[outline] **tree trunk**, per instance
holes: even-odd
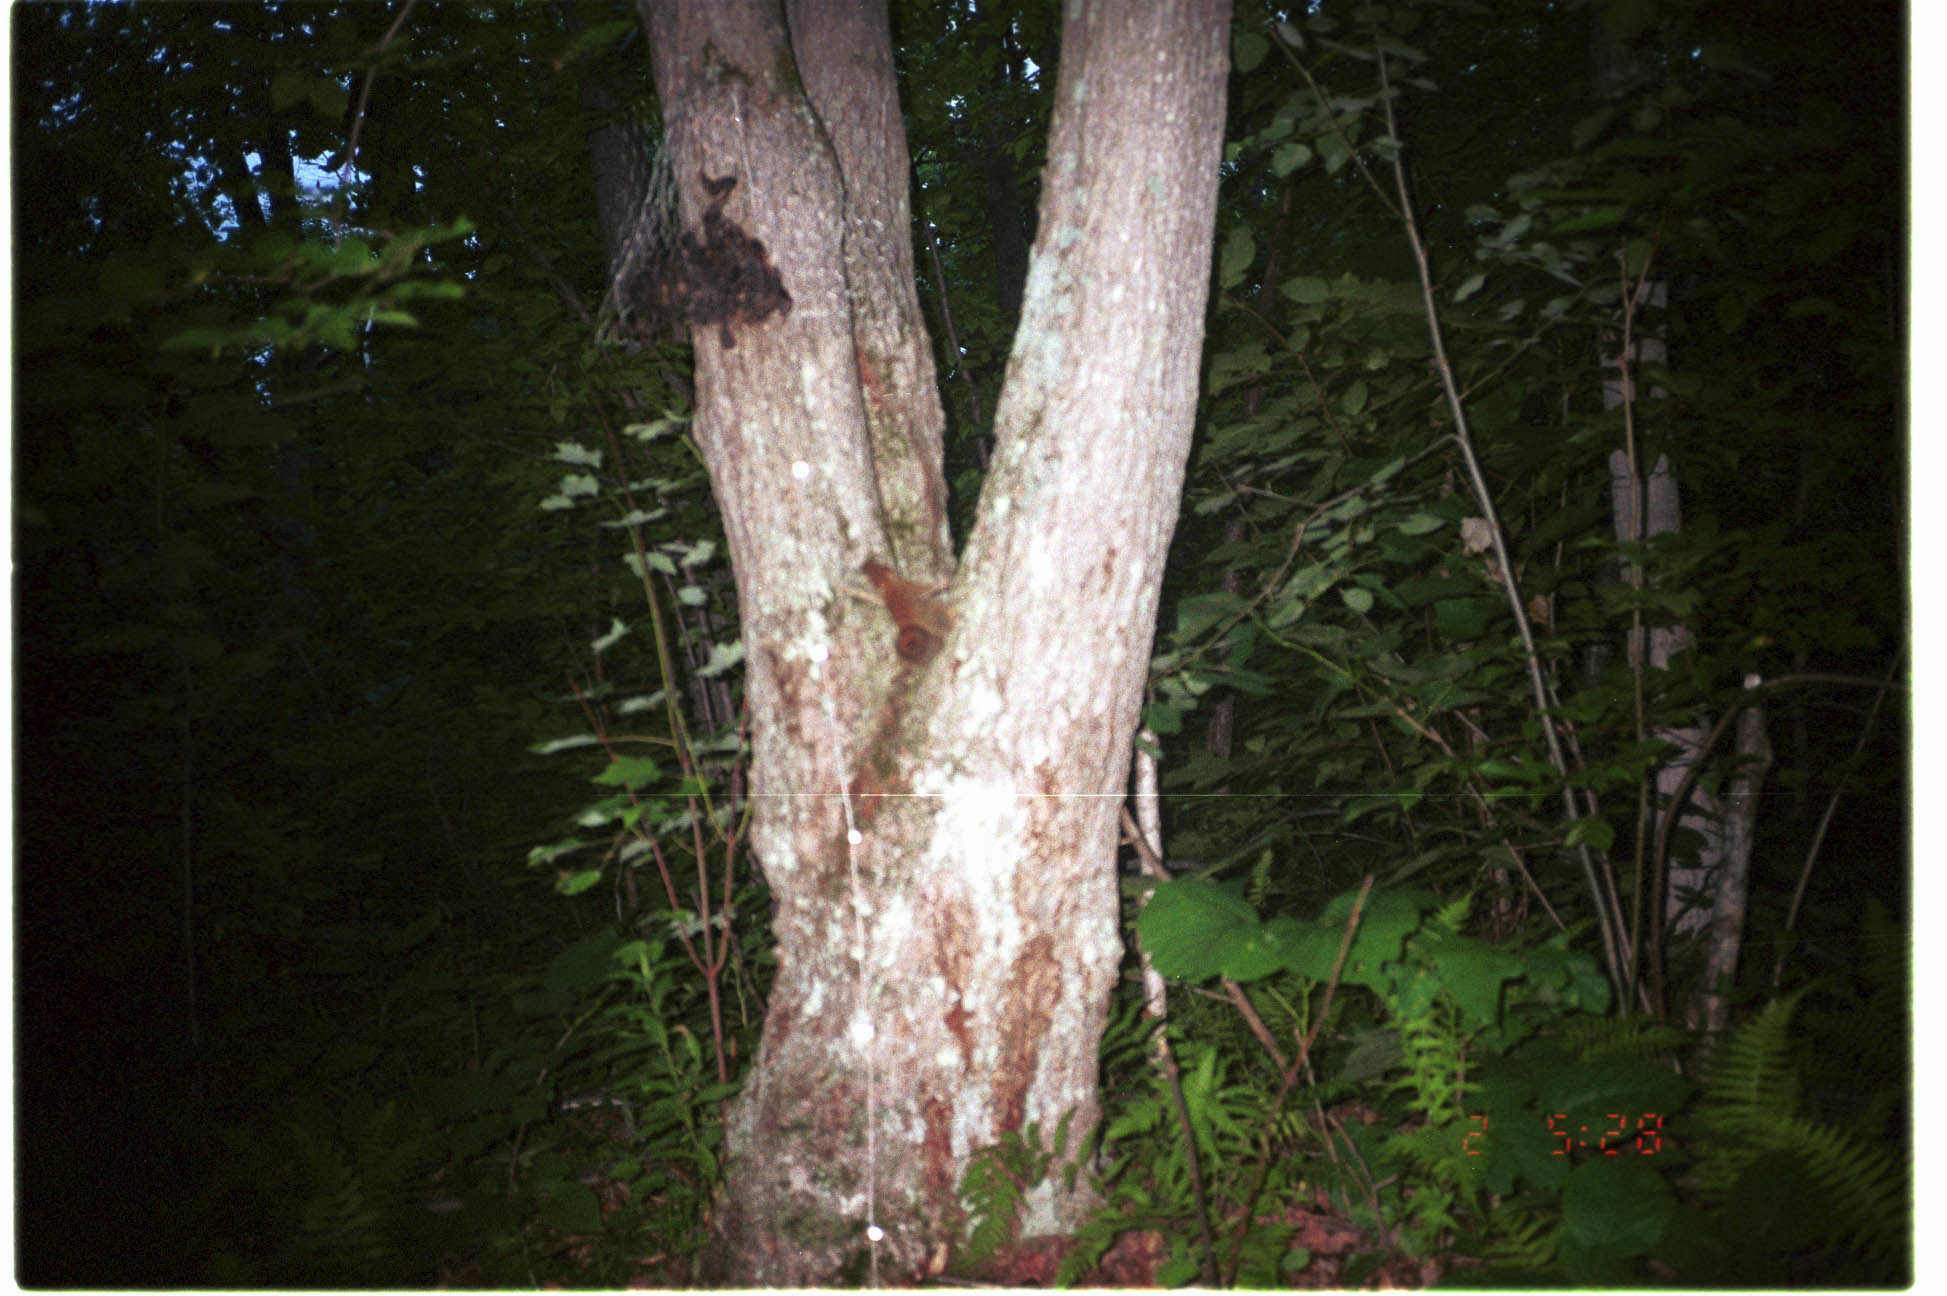
[[[1228,5],[1221,0],[1069,5],[1038,235],[996,425],[997,447],[965,558],[956,571],[945,522],[940,406],[912,280],[906,156],[883,6],[820,0],[776,4],[643,0],[687,237],[680,284],[696,347],[695,437],[710,472],[737,577],[753,724],[751,843],[776,899],[777,970],[760,1050],[727,1123],[726,1191],[716,1218],[709,1277],[745,1285],[790,1285],[935,1273],[966,1225],[957,1185],[974,1153],[1030,1126],[1045,1146],[1064,1123],[1069,1156],[1098,1117],[1096,1053],[1119,963],[1116,826],[1192,428],[1221,140]],[[1026,1193],[1023,1235],[1072,1232],[1091,1203],[1053,1175]]]
[[[1764,709],[1754,703],[1744,708],[1737,719],[1736,744],[1737,766],[1724,799],[1722,835],[1724,839],[1722,874],[1716,886],[1703,971],[1686,1004],[1685,1024],[1693,1029],[1701,1029],[1714,1039],[1721,1038],[1728,1025],[1728,991],[1734,987],[1748,905],[1750,865],[1754,846],[1759,793],[1774,756],[1766,734]],[[1750,673],[1744,680],[1746,690],[1758,688],[1761,679]]]
[[[1711,904],[1694,899],[1706,895],[1724,855],[1722,812],[1714,797],[1700,788],[1692,792],[1679,816],[1678,825],[1698,835],[1700,845],[1690,863],[1671,866],[1662,897],[1665,936],[1687,937],[1701,933],[1710,921]],[[1621,450],[1610,452],[1612,518],[1617,541],[1627,543],[1681,531],[1680,493],[1676,476],[1667,456],[1659,455],[1645,483],[1631,475],[1628,454]],[[1657,726],[1653,735],[1671,744],[1672,756],[1655,771],[1655,806],[1649,835],[1654,838],[1657,823],[1670,812],[1670,799],[1702,755],[1707,725],[1699,717],[1689,724]],[[1630,665],[1665,671],[1676,657],[1690,650],[1695,640],[1687,625],[1657,625],[1629,636],[1627,648]],[[1662,364],[1662,344],[1644,339],[1641,354]],[[1624,575],[1633,585],[1644,579],[1640,570],[1633,568]],[[1605,402],[1610,388],[1621,380],[1605,380]]]
[[[1652,985],[1659,1004],[1667,1002],[1662,979],[1663,958],[1669,937],[1695,937],[1713,925],[1713,909],[1721,909],[1723,896],[1713,902],[1710,889],[1730,876],[1719,874],[1726,861],[1726,825],[1720,804],[1700,787],[1679,814],[1678,825],[1696,834],[1700,845],[1686,864],[1670,861],[1669,872],[1651,903],[1661,907],[1651,921],[1658,933],[1650,943]],[[1646,475],[1632,459],[1632,451],[1616,450],[1609,455],[1613,529],[1619,543],[1633,543],[1682,530],[1678,476],[1668,456],[1659,452]],[[1603,388],[1604,409],[1613,410],[1629,402],[1625,418],[1633,448],[1642,446],[1641,414],[1647,412],[1635,379],[1645,365],[1667,365],[1667,345],[1660,330],[1668,305],[1666,283],[1637,284],[1634,329],[1626,329],[1627,351],[1605,361]],[[1654,66],[1625,43],[1644,25],[1647,11],[1633,9],[1616,16],[1599,7],[1590,12],[1591,85],[1598,101],[1615,102],[1654,79]],[[1698,713],[1685,724],[1658,726],[1655,736],[1671,744],[1672,757],[1656,770],[1648,838],[1655,839],[1660,821],[1676,810],[1669,801],[1703,753],[1708,717]],[[1688,626],[1674,623],[1631,632],[1626,644],[1632,670],[1663,670],[1695,644]],[[1632,584],[1641,584],[1643,573],[1633,566],[1624,576]],[[1654,312],[1655,324],[1643,328],[1644,310]],[[1652,387],[1650,400],[1661,400],[1666,393]]]

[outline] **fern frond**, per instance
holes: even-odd
[[[1886,1262],[1910,1244],[1906,1222],[1911,1219],[1907,1160],[1900,1152],[1856,1137],[1800,1111],[1797,1075],[1792,1056],[1791,1015],[1805,989],[1774,1001],[1720,1046],[1710,1064],[1699,1118],[1709,1136],[1699,1147],[1696,1167],[1701,1196],[1721,1206],[1739,1186],[1740,1177],[1762,1157],[1779,1153],[1796,1159],[1820,1194],[1820,1233],[1829,1240],[1848,1245],[1863,1257]]]
[[[1460,932],[1470,913],[1473,897],[1470,891],[1461,895],[1431,913],[1426,920],[1428,926],[1448,934],[1455,934]]]
[[[1554,1262],[1562,1230],[1559,1220],[1549,1220],[1538,1214],[1531,1214],[1517,1221],[1496,1221],[1502,1231],[1489,1251],[1490,1259],[1497,1264],[1531,1272],[1540,1272],[1548,1269]]]
[[[1852,1247],[1863,1257],[1886,1261],[1910,1245],[1910,1231],[1901,1224],[1911,1218],[1906,1159],[1884,1148],[1871,1146],[1807,1117],[1795,1117],[1777,1123],[1775,1145],[1800,1157],[1812,1179],[1825,1194],[1823,1216],[1829,1237]]]
[[[1762,1136],[1765,1130],[1775,1128],[1781,1116],[1799,1111],[1798,1078],[1792,1055],[1791,1015],[1805,991],[1800,990],[1769,1003],[1758,1016],[1720,1043],[1708,1063],[1700,1114],[1714,1130],[1729,1134]]]
[[[1693,1042],[1690,1033],[1675,1025],[1647,1017],[1615,1018],[1592,1015],[1576,1015],[1563,1019],[1558,1034],[1560,1041],[1577,1059],[1586,1062],[1605,1058],[1624,1059],[1644,1059],[1683,1048]]]

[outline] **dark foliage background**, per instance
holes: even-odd
[[[704,477],[685,439],[686,348],[614,342],[591,146],[621,138],[647,168],[659,121],[631,6],[579,0],[558,5],[20,6],[13,11],[16,1110],[19,1278],[25,1285],[684,1284],[716,1179],[716,1109],[753,1045],[768,971],[763,884],[742,853],[735,605]],[[1129,1229],[1158,1235],[1164,1282],[1206,1273],[1195,1220],[1286,1213],[1277,1227],[1240,1224],[1224,1279],[1310,1285],[1476,1272],[1578,1281],[1900,1282],[1907,1259],[1907,731],[1902,696],[1835,682],[1766,699],[1775,758],[1759,820],[1734,1038],[1706,1062],[1681,1030],[1613,1016],[1579,842],[1641,913],[1655,908],[1634,809],[1660,722],[1724,712],[1746,674],[1905,678],[1904,155],[1899,5],[1798,0],[1268,6],[1240,2],[1202,421],[1168,582],[1148,722],[1159,738],[1169,853],[1228,898],[1178,899],[1215,963],[1166,969],[1188,984],[1228,975],[1289,1050],[1294,1028],[1319,1039],[1297,1096],[1231,1007],[1179,993],[1171,1026],[1187,1064],[1187,1124],[1164,1101],[1126,1004],[1105,1049],[1111,1206],[1088,1262]],[[893,21],[913,155],[918,259],[949,409],[948,472],[961,516],[977,491],[1030,242],[1060,23],[1055,5],[895,4]],[[1615,1200],[1653,1203],[1651,1244],[1592,1234],[1575,1188],[1509,1160],[1485,1179],[1464,1158],[1465,1111],[1540,1112],[1574,1066],[1624,1054],[1685,1072],[1689,1152]],[[1567,776],[1548,768],[1497,568],[1462,536],[1477,514],[1451,433],[1390,167],[1384,65],[1457,384],[1578,756]],[[1598,367],[1630,278],[1648,263],[1669,299],[1650,324],[1670,347],[1635,412],[1644,451],[1678,463],[1686,526],[1648,551],[1619,552],[1609,530],[1607,453],[1623,443]],[[1369,875],[1400,925],[1388,972],[1360,982],[1293,956],[1240,965],[1258,921],[1330,924]],[[1669,672],[1634,680],[1615,649],[1637,614],[1691,627],[1697,646]],[[1051,1170],[1017,1147],[1013,1170],[968,1185],[978,1219],[1005,1215],[1011,1182]],[[1592,38],[1634,69],[1607,100],[1590,83]],[[1470,1018],[1489,949],[1519,958]],[[1356,1241],[1331,1251],[1298,1212],[1343,1221]],[[1405,1142],[1345,1133],[1350,1103]],[[1750,1183],[1799,1210],[1750,1215]],[[1186,1133],[1205,1142],[1204,1183],[1181,1155]],[[1601,804],[1566,819],[1562,783]]]

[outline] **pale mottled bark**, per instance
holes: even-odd
[[[686,228],[696,229],[708,201],[701,178],[738,177],[721,216],[763,243],[793,301],[789,313],[751,322],[697,328],[696,440],[708,465],[738,578],[753,726],[753,846],[777,901],[778,968],[759,1054],[731,1114],[713,1277],[760,1286],[910,1276],[932,1267],[962,1227],[958,1180],[975,1151],[1035,1125],[1045,1141],[1066,1118],[1071,1150],[1098,1118],[1096,1052],[1119,959],[1115,829],[1192,427],[1223,117],[1227,0],[1070,5],[1038,242],[996,426],[998,446],[966,557],[945,596],[955,619],[939,655],[921,666],[897,660],[887,612],[852,592],[861,564],[877,557],[929,578],[953,573],[944,530],[939,405],[913,290],[904,160],[882,6],[643,0]],[[1081,1223],[1089,1198],[1044,1183],[1029,1196],[1025,1233],[1067,1232]]]

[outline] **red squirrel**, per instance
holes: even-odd
[[[877,560],[871,558],[861,569],[898,628],[896,651],[903,660],[921,666],[938,654],[951,623],[950,611],[937,597],[945,587],[927,585],[905,579]]]

